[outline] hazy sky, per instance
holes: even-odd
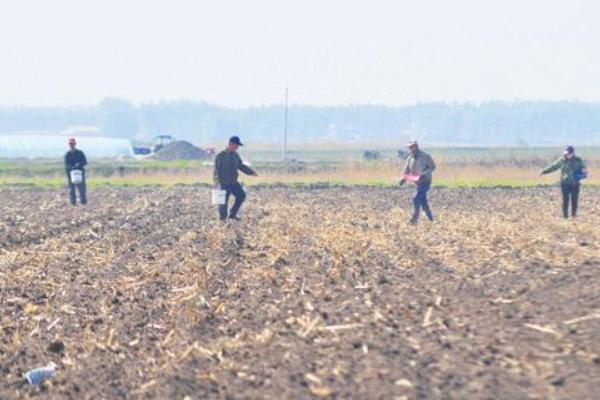
[[[119,96],[138,102],[183,98],[236,106],[282,102],[284,86],[289,86],[291,103],[315,104],[382,103],[392,105],[410,104],[419,101],[480,101],[490,99],[575,99],[600,102],[600,1],[594,0],[319,0],[210,0],[163,0],[0,0],[0,105],[17,104],[94,104],[107,96]]]

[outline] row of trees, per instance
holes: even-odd
[[[412,135],[431,142],[491,145],[525,144],[536,145],[570,142],[600,144],[600,103],[532,101],[508,102],[492,101],[480,104],[460,103],[423,103],[402,107],[367,105],[324,107],[294,105],[289,108],[289,140],[298,142],[322,139],[331,140],[376,140]],[[212,142],[232,133],[238,133],[250,140],[262,142],[279,141],[283,130],[284,110],[282,105],[234,109],[201,102],[181,101],[151,103],[138,106],[122,99],[108,98],[97,106],[81,107],[0,107],[0,132],[47,131],[59,131],[74,125],[98,125],[104,135],[142,140],[164,133],[198,143]]]

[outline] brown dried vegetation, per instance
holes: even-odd
[[[86,209],[69,207],[63,192],[1,188],[0,253],[0,398],[168,398],[173,399],[236,398],[593,398],[600,384],[600,227],[600,190],[584,188],[579,221],[560,220],[557,189],[433,190],[431,202],[438,217],[437,223],[408,227],[410,191],[393,189],[255,189],[249,195],[242,223],[219,225],[206,188],[177,187],[173,188],[97,189],[91,194],[92,204]],[[24,371],[51,361],[59,364],[55,379],[39,389],[18,382]]]

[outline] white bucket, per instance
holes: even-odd
[[[73,184],[81,184],[83,181],[83,172],[84,171],[75,169],[70,171],[70,176],[72,185]]]
[[[224,205],[226,202],[226,191],[224,190],[217,189],[213,189],[211,193],[211,198],[213,206],[214,205]]]

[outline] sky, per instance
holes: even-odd
[[[289,87],[290,104],[332,105],[365,104],[403,105],[433,101],[480,102],[488,100],[565,100],[600,101],[600,23],[600,1],[594,0],[296,0],[162,0],[0,0],[0,105],[93,105],[108,96],[122,97],[139,104],[164,100],[185,99],[238,107],[283,103],[285,87]]]

